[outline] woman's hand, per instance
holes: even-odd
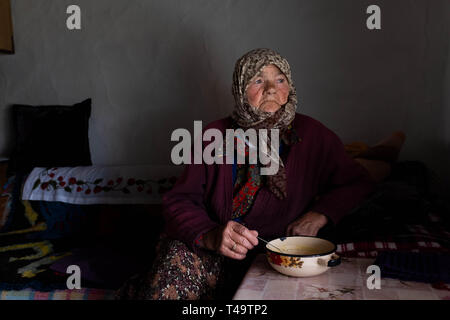
[[[290,236],[302,235],[307,236],[316,236],[318,232],[321,228],[327,224],[328,218],[324,215],[320,213],[311,211],[303,215],[299,218],[290,224],[287,229],[287,235]]]
[[[203,237],[203,244],[207,249],[215,251],[227,257],[234,259],[241,260],[245,258],[248,251],[254,248],[258,243],[257,237],[259,232],[247,229],[246,227],[234,221],[230,221],[224,226],[218,227],[206,233]]]

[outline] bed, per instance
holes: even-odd
[[[0,235],[0,296],[5,299],[110,299],[123,282],[134,274],[150,267],[155,254],[154,249],[163,224],[161,204],[161,194],[173,185],[174,179],[149,179],[147,166],[107,166],[85,166],[83,167],[35,168],[26,177],[12,176],[4,186],[1,198],[3,203],[2,228]],[[69,265],[80,266],[82,283],[81,290],[67,290],[67,280],[70,275],[67,271]]]
[[[55,299],[105,300],[114,298],[114,293],[129,277],[150,267],[155,256],[155,246],[163,226],[161,196],[177,182],[175,176],[155,176],[148,166],[104,166],[92,165],[89,148],[88,129],[91,101],[88,99],[72,106],[34,106],[14,105],[13,110],[16,138],[11,159],[0,163],[0,299],[50,300]],[[337,244],[337,251],[341,256],[352,258],[382,257],[389,253],[409,253],[447,257],[450,252],[450,205],[431,170],[421,161],[402,161],[395,164],[389,177],[377,185],[376,191],[365,201],[353,210],[337,225],[330,238]],[[82,271],[81,289],[67,289],[67,280],[70,275],[66,272],[69,265],[78,265]],[[440,275],[423,281],[433,281],[437,287],[448,289],[444,283],[449,273],[447,264]],[[411,274],[400,262],[400,268],[390,276],[410,279]],[[62,139],[56,132],[61,130],[72,131]]]
[[[150,266],[154,257],[154,248],[163,224],[161,204],[161,195],[173,185],[175,177],[155,173],[151,166],[98,166],[92,164],[88,133],[91,110],[91,98],[72,105],[12,105],[14,142],[10,159],[0,162],[0,299],[112,299],[114,293],[126,279]],[[69,265],[79,265],[81,270],[81,289],[67,290],[67,280],[70,275],[66,272]]]

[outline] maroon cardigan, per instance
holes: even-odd
[[[354,207],[363,201],[376,188],[366,169],[348,155],[339,137],[320,122],[308,116],[297,113],[292,123],[301,141],[292,146],[287,153],[282,153],[281,157],[285,165],[287,177],[287,199],[279,200],[265,186],[260,189],[249,213],[242,219],[251,230],[257,230],[261,238],[272,239],[286,235],[287,226],[301,215],[309,211],[315,211],[325,215],[335,224]],[[166,222],[166,233],[172,238],[183,241],[192,250],[197,251],[194,242],[199,236],[231,219],[232,213],[232,164],[186,164],[183,173],[172,190],[166,193],[163,198],[164,214]],[[225,129],[231,128],[231,117],[211,122],[204,130],[215,127],[225,134]]]

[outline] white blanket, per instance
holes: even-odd
[[[161,193],[168,190],[173,184],[174,178],[155,177],[155,166],[88,166],[84,167],[63,167],[46,169],[40,167],[34,168],[26,180],[23,189],[22,200],[56,201],[77,204],[145,204],[161,202]]]

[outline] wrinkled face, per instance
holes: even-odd
[[[271,64],[266,66],[256,75],[251,79],[247,87],[246,94],[248,103],[252,106],[266,112],[276,112],[282,106],[287,103],[290,89],[287,78],[276,65]]]

